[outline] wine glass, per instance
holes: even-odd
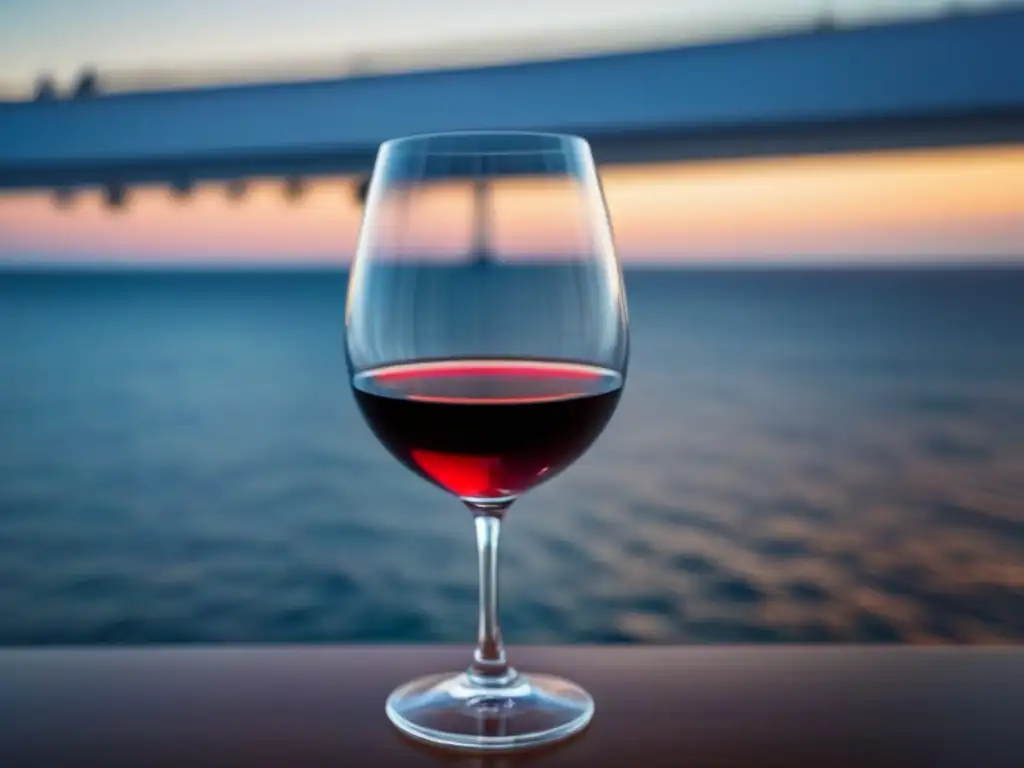
[[[346,314],[346,351],[354,397],[368,425],[387,450],[416,474],[461,500],[474,517],[478,544],[480,595],[478,643],[467,671],[432,675],[400,686],[386,701],[387,715],[398,728],[417,740],[458,748],[500,750],[552,743],[585,728],[595,709],[589,693],[571,682],[548,675],[519,673],[507,662],[498,620],[498,539],[501,522],[518,496],[558,474],[585,452],[606,426],[618,403],[627,374],[628,338],[626,300],[601,188],[588,143],[578,137],[542,133],[466,132],[407,137],[383,143],[377,156],[348,291]]]

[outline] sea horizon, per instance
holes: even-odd
[[[662,260],[621,259],[620,264],[623,271],[745,271],[817,271],[846,270],[886,271],[977,270],[1024,270],[1024,255],[1007,254],[1003,257],[969,258],[946,257],[894,258],[835,258],[813,257],[793,259],[749,259],[727,258]],[[155,261],[138,259],[114,260],[72,260],[0,259],[0,272],[62,271],[67,272],[134,272],[283,272],[350,271],[353,261],[301,260],[255,260],[249,261],[186,258],[179,260]],[[502,263],[503,267],[523,266],[530,267],[542,266],[552,260],[538,259]],[[442,266],[459,266],[463,262],[445,262]]]

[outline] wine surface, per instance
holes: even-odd
[[[622,391],[622,375],[602,368],[573,363],[526,360],[444,360],[390,366],[356,374],[353,381],[354,395],[372,431],[389,451],[410,468],[442,488],[464,499],[482,501],[512,498],[560,472],[579,457],[601,433],[615,409]]]

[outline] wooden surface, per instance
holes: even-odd
[[[389,765],[540,766],[843,766],[1024,766],[1024,649],[796,647],[602,647],[512,648],[512,659],[519,669],[556,672],[583,684],[595,697],[598,711],[589,729],[569,742],[541,753],[487,757],[453,754],[414,745],[400,737],[383,715],[384,698],[394,686],[418,674],[465,667],[469,649],[442,647],[251,647],[214,648],[0,650],[0,767],[142,766],[267,766],[284,767]]]

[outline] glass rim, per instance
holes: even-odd
[[[426,155],[459,156],[532,155],[564,152],[567,147],[589,150],[590,146],[585,137],[575,134],[539,131],[490,129],[488,130],[464,130],[421,133],[395,137],[382,142],[379,149],[381,153],[390,152],[397,149],[407,149],[422,145],[421,153]],[[469,139],[478,138],[521,140],[535,139],[538,143],[537,148],[495,149],[469,149],[464,150],[438,149],[430,149],[430,143],[434,141],[461,138]],[[563,148],[543,147],[544,142],[552,143],[557,141]]]

